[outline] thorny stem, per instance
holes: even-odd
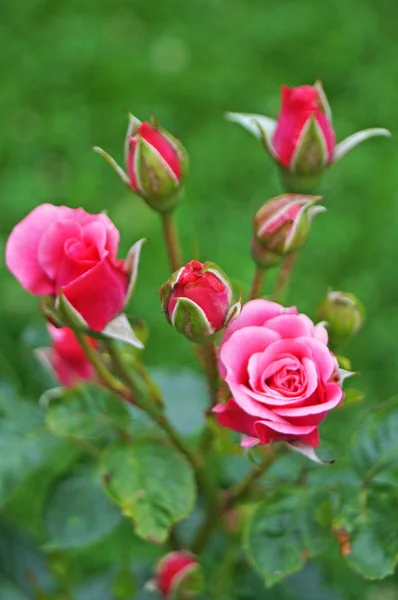
[[[266,270],[256,265],[256,267],[249,298],[250,300],[258,298],[261,296],[264,287],[265,281]]]
[[[293,270],[297,256],[297,254],[292,253],[286,257],[280,269],[275,286],[273,296],[273,300],[279,302],[283,302],[284,298],[290,280],[292,275]]]
[[[175,220],[174,211],[169,211],[161,215],[162,220],[163,232],[166,247],[170,266],[172,272],[178,270],[182,265],[181,250],[178,233]]]

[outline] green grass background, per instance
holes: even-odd
[[[249,253],[251,219],[258,206],[281,191],[274,166],[257,141],[237,125],[225,121],[222,114],[227,110],[278,115],[280,84],[297,85],[322,79],[333,110],[338,140],[364,127],[383,126],[397,132],[398,100],[397,3],[389,0],[70,0],[3,0],[0,9],[0,244],[2,249],[13,226],[37,205],[44,202],[82,206],[93,213],[106,209],[121,231],[121,257],[139,237],[147,237],[131,312],[147,321],[152,331],[145,354],[148,365],[193,365],[187,344],[165,323],[156,292],[169,274],[157,216],[123,186],[110,167],[90,149],[96,143],[121,160],[127,109],[144,120],[154,113],[163,125],[182,140],[190,153],[191,165],[185,199],[177,214],[187,261],[199,246],[201,259],[216,261],[231,277],[249,283],[254,272]],[[398,391],[397,226],[398,149],[395,138],[369,140],[329,171],[321,188],[328,212],[316,218],[309,241],[300,256],[288,300],[313,317],[316,305],[328,288],[348,290],[358,295],[367,308],[367,325],[347,350],[361,376],[356,382],[372,405]],[[24,291],[0,262],[0,379],[13,381],[22,391],[35,391],[37,382],[31,368],[30,348],[41,341],[44,326],[37,309],[37,300]]]
[[[386,126],[395,133],[398,113],[396,4],[388,0],[302,0],[168,0],[96,0],[23,0],[2,3],[0,29],[0,132],[1,245],[13,227],[30,209],[43,202],[81,206],[92,212],[106,209],[122,233],[121,254],[142,235],[149,239],[143,251],[138,286],[130,310],[148,321],[152,331],[146,358],[150,364],[191,362],[183,340],[175,336],[162,317],[156,292],[168,274],[157,216],[121,184],[109,166],[90,149],[96,143],[121,160],[127,108],[143,120],[154,113],[163,125],[182,139],[190,154],[191,168],[178,218],[187,261],[200,241],[200,258],[218,261],[231,277],[250,282],[253,268],[248,250],[252,215],[263,201],[281,192],[275,168],[258,142],[237,125],[223,120],[225,110],[256,112],[277,116],[280,84],[296,85],[322,78],[332,107],[338,139],[367,126]],[[350,348],[355,367],[363,373],[359,383],[374,400],[390,395],[398,390],[397,233],[397,146],[394,138],[368,140],[329,172],[322,188],[328,212],[318,217],[294,274],[289,300],[310,314],[328,287],[353,291],[364,301],[368,315],[366,327]],[[23,329],[40,324],[36,300],[22,289],[1,264],[1,368],[7,377],[16,372],[24,351],[19,341]]]

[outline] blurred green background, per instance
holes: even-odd
[[[143,251],[137,288],[130,311],[149,323],[151,334],[146,351],[146,362],[151,365],[193,365],[193,360],[182,338],[178,338],[164,320],[156,292],[169,274],[157,216],[123,186],[109,166],[90,149],[97,144],[121,161],[128,109],[143,120],[155,114],[162,125],[182,140],[190,154],[191,168],[186,187],[186,198],[177,215],[187,261],[200,246],[200,259],[216,261],[232,277],[250,283],[253,268],[248,250],[252,216],[261,203],[281,191],[274,165],[256,140],[237,125],[223,119],[225,110],[261,113],[277,117],[280,84],[299,85],[321,77],[333,111],[338,140],[362,128],[383,126],[395,133],[398,116],[397,4],[389,0],[177,0],[3,0],[0,9],[0,172],[1,206],[0,241],[3,248],[11,228],[35,206],[44,202],[82,206],[91,213],[106,209],[121,232],[121,257],[140,236],[149,238]],[[394,138],[368,140],[331,169],[321,186],[328,212],[316,218],[309,241],[300,256],[288,300],[313,317],[315,307],[328,288],[348,290],[359,296],[367,310],[367,324],[348,350],[355,369],[362,373],[356,384],[374,404],[398,391],[398,279],[396,275],[398,250],[397,219],[398,150]],[[24,291],[1,263],[0,358],[1,379],[12,383],[24,394],[38,388],[30,350],[42,341],[44,326],[37,309],[37,300]]]

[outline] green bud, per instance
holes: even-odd
[[[340,346],[347,340],[358,333],[363,323],[365,314],[364,309],[361,303],[353,294],[339,291],[330,291],[318,307],[318,319],[327,323],[327,327],[329,335],[330,343],[333,348]]]

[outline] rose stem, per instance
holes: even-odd
[[[116,370],[129,386],[133,390],[137,384],[134,380],[130,371],[127,367],[115,342],[109,339],[105,343],[107,350]],[[151,397],[151,400],[155,401],[158,406],[163,406],[163,400],[159,389],[150,377],[145,368],[139,361],[135,361],[134,368],[139,374],[146,385]]]
[[[273,296],[273,300],[280,302],[284,301],[284,297],[287,290],[288,285],[292,275],[293,270],[297,256],[297,254],[291,254],[286,257],[280,269],[275,286]]]
[[[218,402],[218,394],[220,381],[218,372],[217,357],[217,348],[214,342],[205,345],[197,344],[195,349],[200,363],[205,373],[207,379],[210,403],[210,408],[207,412],[205,426],[199,441],[198,447],[198,451],[201,456],[206,456],[209,448],[213,440],[213,431],[211,421],[211,408],[215,406]]]
[[[166,247],[170,266],[172,272],[178,270],[182,265],[181,250],[175,218],[174,211],[170,211],[161,215],[162,220],[163,232]]]
[[[134,402],[134,396],[131,390],[126,386],[110,372],[98,353],[90,344],[86,335],[77,329],[74,329],[74,333],[79,342],[80,345],[88,359],[94,367],[99,379],[112,391],[121,396],[129,402]]]
[[[217,348],[214,342],[206,344],[197,344],[196,346],[200,361],[205,373],[208,385],[210,400],[210,406],[212,407],[216,405],[218,401],[219,378],[217,362]]]
[[[275,458],[275,453],[268,451],[264,456],[261,462],[249,472],[247,476],[244,478],[228,491],[223,507],[224,511],[225,510],[233,506],[236,502],[245,497],[248,492],[249,492],[252,485],[271,465]]]
[[[265,283],[265,277],[266,271],[262,267],[256,266],[255,272],[253,280],[250,294],[249,298],[250,300],[255,299],[260,297]]]
[[[127,369],[118,347],[113,342],[108,340],[106,345],[114,363],[117,363],[119,371],[123,371],[125,377],[128,378],[128,383],[136,397],[136,402],[137,406],[146,412],[168,436],[175,446],[186,458],[190,464],[194,472],[198,487],[204,494],[206,498],[207,511],[211,513],[218,510],[218,501],[217,490],[213,488],[212,481],[208,477],[204,462],[199,454],[192,452],[178,432],[168,420],[164,412],[162,399],[159,391],[146,372],[145,383],[150,396],[149,402],[142,402],[142,393],[137,387],[137,383]],[[155,388],[157,391],[155,397],[151,397]]]

